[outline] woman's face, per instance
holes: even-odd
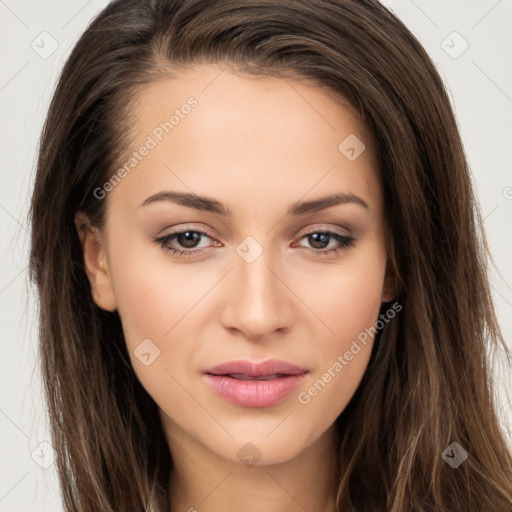
[[[367,367],[373,343],[371,335],[383,300],[391,300],[387,283],[383,199],[372,141],[351,113],[318,89],[295,81],[241,76],[214,66],[200,66],[153,84],[139,94],[130,123],[131,145],[117,178],[96,194],[108,203],[105,228],[99,235],[99,252],[85,244],[86,261],[98,306],[119,310],[130,358],[137,377],[159,407],[168,438],[193,443],[228,460],[269,464],[290,460],[332,430],[334,421],[349,403]],[[257,366],[270,359],[281,361],[275,365]]]

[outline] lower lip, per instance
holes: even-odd
[[[257,408],[273,406],[280,402],[298,387],[307,373],[302,373],[297,375],[290,375],[268,380],[241,380],[221,375],[205,374],[206,379],[217,393],[231,403],[244,407]]]

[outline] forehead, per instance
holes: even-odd
[[[280,78],[245,75],[212,64],[177,71],[174,76],[159,80],[139,91],[130,113],[130,147],[126,154],[125,164],[132,154],[145,145],[152,147],[135,163],[128,176],[114,191],[114,195],[129,187],[133,194],[148,195],[169,188],[226,199],[224,203],[245,198],[245,204],[256,203],[270,197],[279,198],[290,204],[302,196],[313,197],[326,192],[345,192],[363,194],[378,206],[382,200],[376,155],[370,134],[351,109],[334,100],[324,89],[307,83]]]

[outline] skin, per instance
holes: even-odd
[[[105,227],[99,230],[87,225],[87,218],[78,213],[76,220],[83,248],[85,264],[96,304],[107,311],[118,310],[135,374],[158,405],[175,468],[169,482],[170,510],[227,511],[335,511],[335,488],[331,467],[335,437],[334,422],[349,402],[366,371],[373,339],[306,405],[299,403],[298,394],[309,389],[348,349],[359,334],[376,323],[382,301],[392,301],[392,279],[387,269],[383,196],[372,139],[351,111],[311,84],[274,78],[245,76],[209,64],[188,69],[144,88],[132,110],[133,142],[127,154],[141,146],[154,129],[193,95],[199,103],[106,197],[108,207]],[[214,365],[240,358],[258,361],[275,358],[308,368],[309,372],[300,387],[279,404],[265,408],[248,408],[228,403],[205,382],[201,372]],[[193,193],[220,201],[233,212],[230,218],[163,200],[140,206],[149,195],[168,190]],[[368,204],[368,208],[349,202],[296,217],[285,214],[292,203],[328,196],[338,192],[355,194]],[[195,246],[178,237],[167,245],[186,251],[203,250],[195,256],[177,256],[153,239],[183,228],[208,232]],[[320,254],[341,244],[332,237],[321,245],[306,234],[328,231],[355,238],[354,243],[336,253]],[[367,147],[353,162],[338,150],[339,143],[354,133]],[[146,367],[133,352],[145,338],[159,348],[161,354]],[[264,252],[249,264],[235,250],[250,235]],[[247,466],[237,455],[241,448],[256,456],[246,444],[253,444],[262,456],[255,466]]]

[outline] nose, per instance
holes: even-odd
[[[285,276],[279,270],[280,266],[272,260],[270,251],[264,251],[256,260],[249,263],[237,254],[234,255],[234,267],[225,284],[227,298],[221,316],[221,322],[225,328],[253,341],[263,340],[272,337],[273,333],[289,330],[293,319],[293,311],[291,302],[293,294],[287,286]]]

